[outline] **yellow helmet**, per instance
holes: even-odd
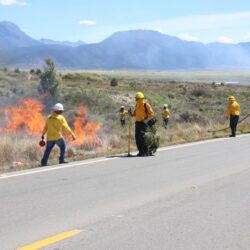
[[[135,98],[140,99],[141,99],[145,98],[143,93],[141,92],[137,92],[135,96]]]
[[[234,101],[235,99],[235,97],[233,96],[229,96],[229,98],[227,98],[231,101]]]

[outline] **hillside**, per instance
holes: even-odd
[[[208,130],[215,130],[228,126],[228,121],[225,120],[225,112],[228,96],[234,95],[241,105],[242,113],[242,118],[249,113],[250,99],[249,86],[216,84],[209,81],[200,81],[173,80],[166,80],[161,73],[155,72],[150,78],[147,73],[134,74],[132,80],[130,74],[120,76],[116,75],[118,86],[111,86],[111,80],[114,76],[112,72],[94,73],[81,72],[75,73],[59,72],[58,76],[60,80],[59,96],[52,102],[62,102],[65,107],[65,115],[70,125],[77,134],[80,140],[76,146],[67,137],[69,160],[82,159],[102,155],[110,155],[120,152],[127,152],[127,127],[123,128],[120,127],[118,112],[122,104],[127,109],[134,108],[135,102],[134,96],[137,91],[142,91],[152,105],[158,119],[157,126],[158,132],[161,138],[161,146],[229,135],[229,131],[222,131],[215,134],[209,133]],[[0,149],[0,171],[7,171],[16,162],[21,162],[20,166],[13,167],[24,168],[32,166],[38,166],[43,150],[38,145],[44,120],[49,113],[40,105],[45,103],[44,96],[39,95],[37,89],[39,82],[39,77],[26,71],[16,72],[10,71],[0,73],[0,94],[1,98],[0,107],[1,124],[0,129],[1,136]],[[169,106],[171,111],[170,127],[167,131],[162,127],[161,114],[162,107],[166,102]],[[239,133],[250,131],[250,120],[246,119],[238,128]],[[50,163],[57,163],[57,152],[52,155]],[[136,150],[133,136],[131,149]],[[41,120],[37,125],[37,120],[40,116]],[[31,119],[35,117],[35,122]],[[31,129],[34,124],[35,128]]]
[[[18,47],[29,47],[37,45],[41,44],[40,43],[34,39],[33,39],[27,35],[22,31],[20,29],[18,26],[12,23],[8,22],[0,22],[0,48],[1,50],[10,49]]]

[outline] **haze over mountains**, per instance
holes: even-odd
[[[114,69],[139,70],[198,70],[213,69],[217,70],[228,69],[247,69],[250,65],[250,43],[228,44],[217,43],[205,44],[198,42],[190,42],[182,40],[176,37],[166,35],[156,31],[146,30],[137,30],[116,32],[102,42],[94,44],[86,44],[81,41],[75,42],[64,42],[54,41],[46,39],[36,40],[30,37],[22,31],[15,24],[8,22],[0,22],[0,66],[30,68],[39,67],[43,64],[45,59],[51,57],[55,62],[57,67],[67,69],[106,69],[110,70]]]

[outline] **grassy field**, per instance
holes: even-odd
[[[124,79],[132,79],[136,80],[140,79],[143,80],[147,79],[156,80],[178,81],[187,82],[185,81],[191,82],[210,83],[214,82],[219,84],[220,83],[238,83],[241,85],[250,85],[250,72],[242,71],[160,71],[156,72],[150,71],[95,71],[95,73],[112,77]]]
[[[86,113],[81,121],[83,130],[88,134],[92,135],[76,146],[68,139],[68,155],[71,161],[104,155],[110,155],[127,151],[127,127],[120,128],[118,112],[121,105],[124,105],[126,109],[134,107],[135,103],[134,95],[138,91],[142,91],[152,105],[158,119],[157,126],[162,146],[224,136],[229,134],[228,130],[210,134],[208,130],[220,129],[228,126],[225,116],[228,95],[234,95],[241,105],[242,111],[242,118],[250,112],[250,73],[238,72],[138,72],[116,71],[77,72],[59,71],[60,84],[59,95],[55,102],[62,102],[66,108],[65,115],[72,127],[79,116],[79,105],[82,104],[86,109]],[[17,110],[22,100],[26,98],[32,98],[42,103],[43,99],[39,95],[37,89],[39,82],[37,75],[26,72],[16,73],[10,70],[6,72],[0,72],[0,94],[1,98],[0,105],[1,112],[0,117],[0,123],[2,140],[0,142],[0,172],[40,166],[38,165],[44,149],[38,147],[40,133],[32,134],[27,133],[25,122],[21,123],[17,130],[8,132],[3,129],[6,125],[4,115],[7,107],[15,107],[8,110]],[[166,130],[162,128],[161,111],[164,103],[169,104],[171,111],[170,129]],[[250,132],[250,119],[246,119],[239,127],[239,133]],[[50,164],[57,163],[58,152],[56,149],[50,157]],[[116,78],[118,82],[117,86],[110,86],[111,78]],[[90,123],[96,127],[96,135],[90,134],[94,131],[89,128]],[[133,135],[132,142],[132,150],[136,150]],[[226,82],[241,82],[237,85],[226,84]],[[44,111],[42,115],[49,115]],[[98,140],[98,144],[92,142]]]

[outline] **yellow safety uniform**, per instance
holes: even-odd
[[[235,101],[237,100],[233,100],[233,99],[229,101],[227,109],[227,116],[230,117],[231,115],[235,115],[239,116],[241,111],[240,109],[240,105]]]
[[[163,109],[162,116],[163,119],[165,119],[169,118],[170,114],[170,113],[169,109]]]
[[[121,111],[119,112],[120,118],[120,120],[125,120],[125,118],[128,113],[128,111],[124,110],[125,111]]]
[[[75,135],[73,131],[70,128],[66,120],[63,115],[53,113],[52,114],[48,116],[47,120],[42,133],[43,137],[47,132],[47,140],[50,141],[54,141],[58,140],[63,137],[62,134],[62,130],[65,130],[75,137]]]
[[[144,101],[144,99],[137,99],[136,104],[135,110],[133,116],[135,116],[135,120],[138,122],[142,122],[146,119],[148,118],[150,119],[154,118],[154,112],[150,104]],[[146,108],[145,110],[145,106],[146,104]],[[146,112],[147,110],[147,114]]]

